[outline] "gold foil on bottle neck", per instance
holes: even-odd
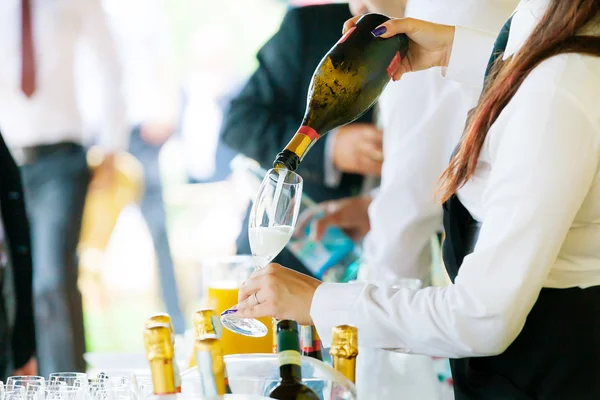
[[[147,359],[151,361],[159,359],[168,360],[172,360],[174,355],[174,351],[170,329],[168,324],[156,322],[154,323],[148,323],[144,332],[144,340]]]
[[[358,354],[358,335],[357,328],[349,325],[336,326],[333,330],[332,341],[330,352],[331,355],[335,357],[348,358],[355,358]]]
[[[220,321],[215,310],[214,309],[204,308],[206,309],[201,309],[195,312],[193,316],[193,322],[195,333],[195,338],[196,340],[208,338],[220,338],[222,330],[220,326]]]
[[[146,329],[149,325],[157,323],[163,323],[168,325],[171,333],[174,334],[174,330],[171,318],[168,313],[156,313],[148,318],[146,321],[145,325]]]

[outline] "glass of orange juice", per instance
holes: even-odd
[[[238,292],[241,285],[251,274],[256,269],[251,255],[239,255],[208,260],[202,264],[202,274],[204,293],[203,306],[214,309],[218,315],[237,304],[238,300]],[[268,327],[268,332],[266,336],[257,338],[239,335],[223,328],[221,340],[225,355],[249,353],[272,353],[273,338],[271,318],[258,319]]]

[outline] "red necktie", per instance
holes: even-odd
[[[23,92],[27,97],[31,97],[35,90],[35,77],[35,64],[32,31],[31,6],[30,0],[21,0],[21,45],[22,51],[21,88]]]

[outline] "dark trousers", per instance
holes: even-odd
[[[172,257],[167,233],[166,220],[159,164],[159,154],[161,146],[156,146],[144,142],[140,135],[140,127],[135,127],[132,131],[130,142],[130,153],[136,157],[142,165],[144,170],[145,190],[140,207],[152,238],[158,261],[159,276],[162,294],[166,309],[172,320],[175,332],[182,335],[185,330],[185,321],[180,306],[178,290]]]
[[[12,329],[14,325],[14,298],[11,290],[6,290],[8,285],[12,285],[12,281],[5,282],[4,275],[0,280],[0,379],[6,382],[7,377],[11,375],[13,371],[12,360]]]
[[[68,149],[63,149],[42,156],[35,161],[21,167],[27,210],[31,226],[33,263],[34,267],[34,298],[37,350],[37,355],[40,375],[45,376],[53,372],[64,371],[85,372],[86,366],[83,357],[85,346],[83,315],[81,294],[77,286],[78,268],[76,253],[81,227],[83,211],[90,175],[87,167],[85,150],[78,145]]]

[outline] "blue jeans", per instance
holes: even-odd
[[[160,145],[154,145],[144,142],[140,135],[140,127],[135,127],[132,131],[129,152],[135,156],[142,165],[144,170],[145,190],[140,206],[141,212],[145,220],[152,238],[158,262],[159,277],[162,294],[167,313],[171,316],[174,329],[177,334],[183,334],[185,330],[185,321],[180,306],[178,290],[172,257],[167,233],[166,220],[159,164]]]
[[[81,147],[76,147],[69,150],[60,150],[44,156],[32,163],[21,167],[27,211],[31,226],[33,266],[34,270],[34,300],[36,331],[37,355],[40,375],[45,376],[53,372],[66,371],[85,372],[86,366],[83,356],[85,349],[85,341],[81,293],[77,287],[78,267],[76,253],[81,227],[84,203],[90,179],[90,173],[87,167],[85,150]]]

